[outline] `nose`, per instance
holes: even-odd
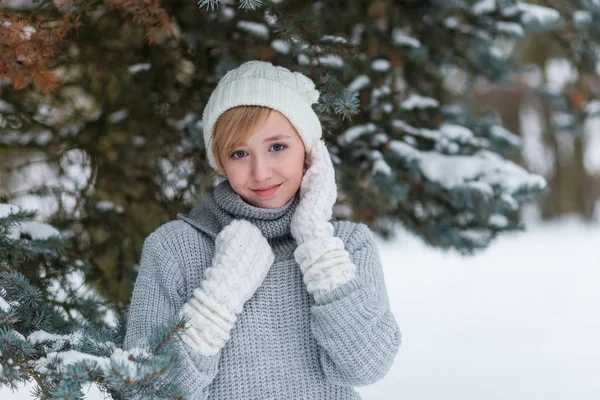
[[[251,166],[252,170],[251,172],[253,179],[257,182],[265,182],[269,180],[272,176],[272,168],[269,161],[268,157],[254,156],[256,157],[252,157],[252,161]]]

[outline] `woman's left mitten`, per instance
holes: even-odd
[[[295,259],[300,266],[308,292],[312,294],[323,294],[355,278],[356,267],[351,261],[342,241],[333,235],[334,231],[333,226],[330,221],[337,196],[337,191],[334,167],[325,144],[319,141],[313,153],[312,164],[303,177],[300,189],[300,202],[292,218],[291,225],[291,233],[298,245],[294,253]]]

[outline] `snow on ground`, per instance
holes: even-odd
[[[527,400],[531,399],[560,400],[566,399],[591,400],[600,399],[600,342],[600,315],[597,311],[600,305],[600,261],[596,253],[600,239],[600,225],[585,226],[573,218],[554,223],[532,226],[526,233],[502,237],[485,252],[471,259],[427,249],[414,238],[403,235],[392,244],[380,243],[390,301],[403,333],[403,343],[390,373],[382,382],[358,390],[367,400],[397,399],[420,400],[454,399],[467,400]]]
[[[600,315],[597,311],[600,305],[600,261],[596,251],[600,242],[600,224],[586,225],[572,218],[557,222],[529,226],[528,232],[501,237],[485,252],[471,258],[429,249],[418,240],[402,232],[391,244],[378,240],[384,266],[390,303],[403,333],[403,343],[391,371],[385,379],[373,385],[357,389],[365,400],[455,400],[562,400],[566,399],[595,400],[600,399]],[[31,399],[28,386],[13,394],[6,388],[0,389],[0,397],[4,400]],[[87,399],[104,399],[99,390],[93,386],[87,394]]]

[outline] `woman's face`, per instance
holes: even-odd
[[[273,110],[266,119],[255,127],[253,133],[245,144],[237,148],[222,161],[224,171],[234,191],[238,194],[248,203],[254,206],[264,208],[279,208],[286,204],[295,194],[299,188],[303,175],[305,152],[304,144],[289,120],[280,113]]]

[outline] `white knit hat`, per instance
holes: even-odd
[[[311,105],[318,101],[319,93],[311,79],[298,72],[293,72],[283,67],[275,66],[268,62],[258,61],[249,61],[230,71],[221,79],[210,97],[203,114],[203,130],[207,156],[211,167],[217,169],[215,158],[212,152],[212,137],[214,125],[219,117],[226,111],[234,107],[246,105],[263,106],[279,111],[291,122],[301,138],[308,153],[312,155],[312,150],[323,134],[320,122]]]

